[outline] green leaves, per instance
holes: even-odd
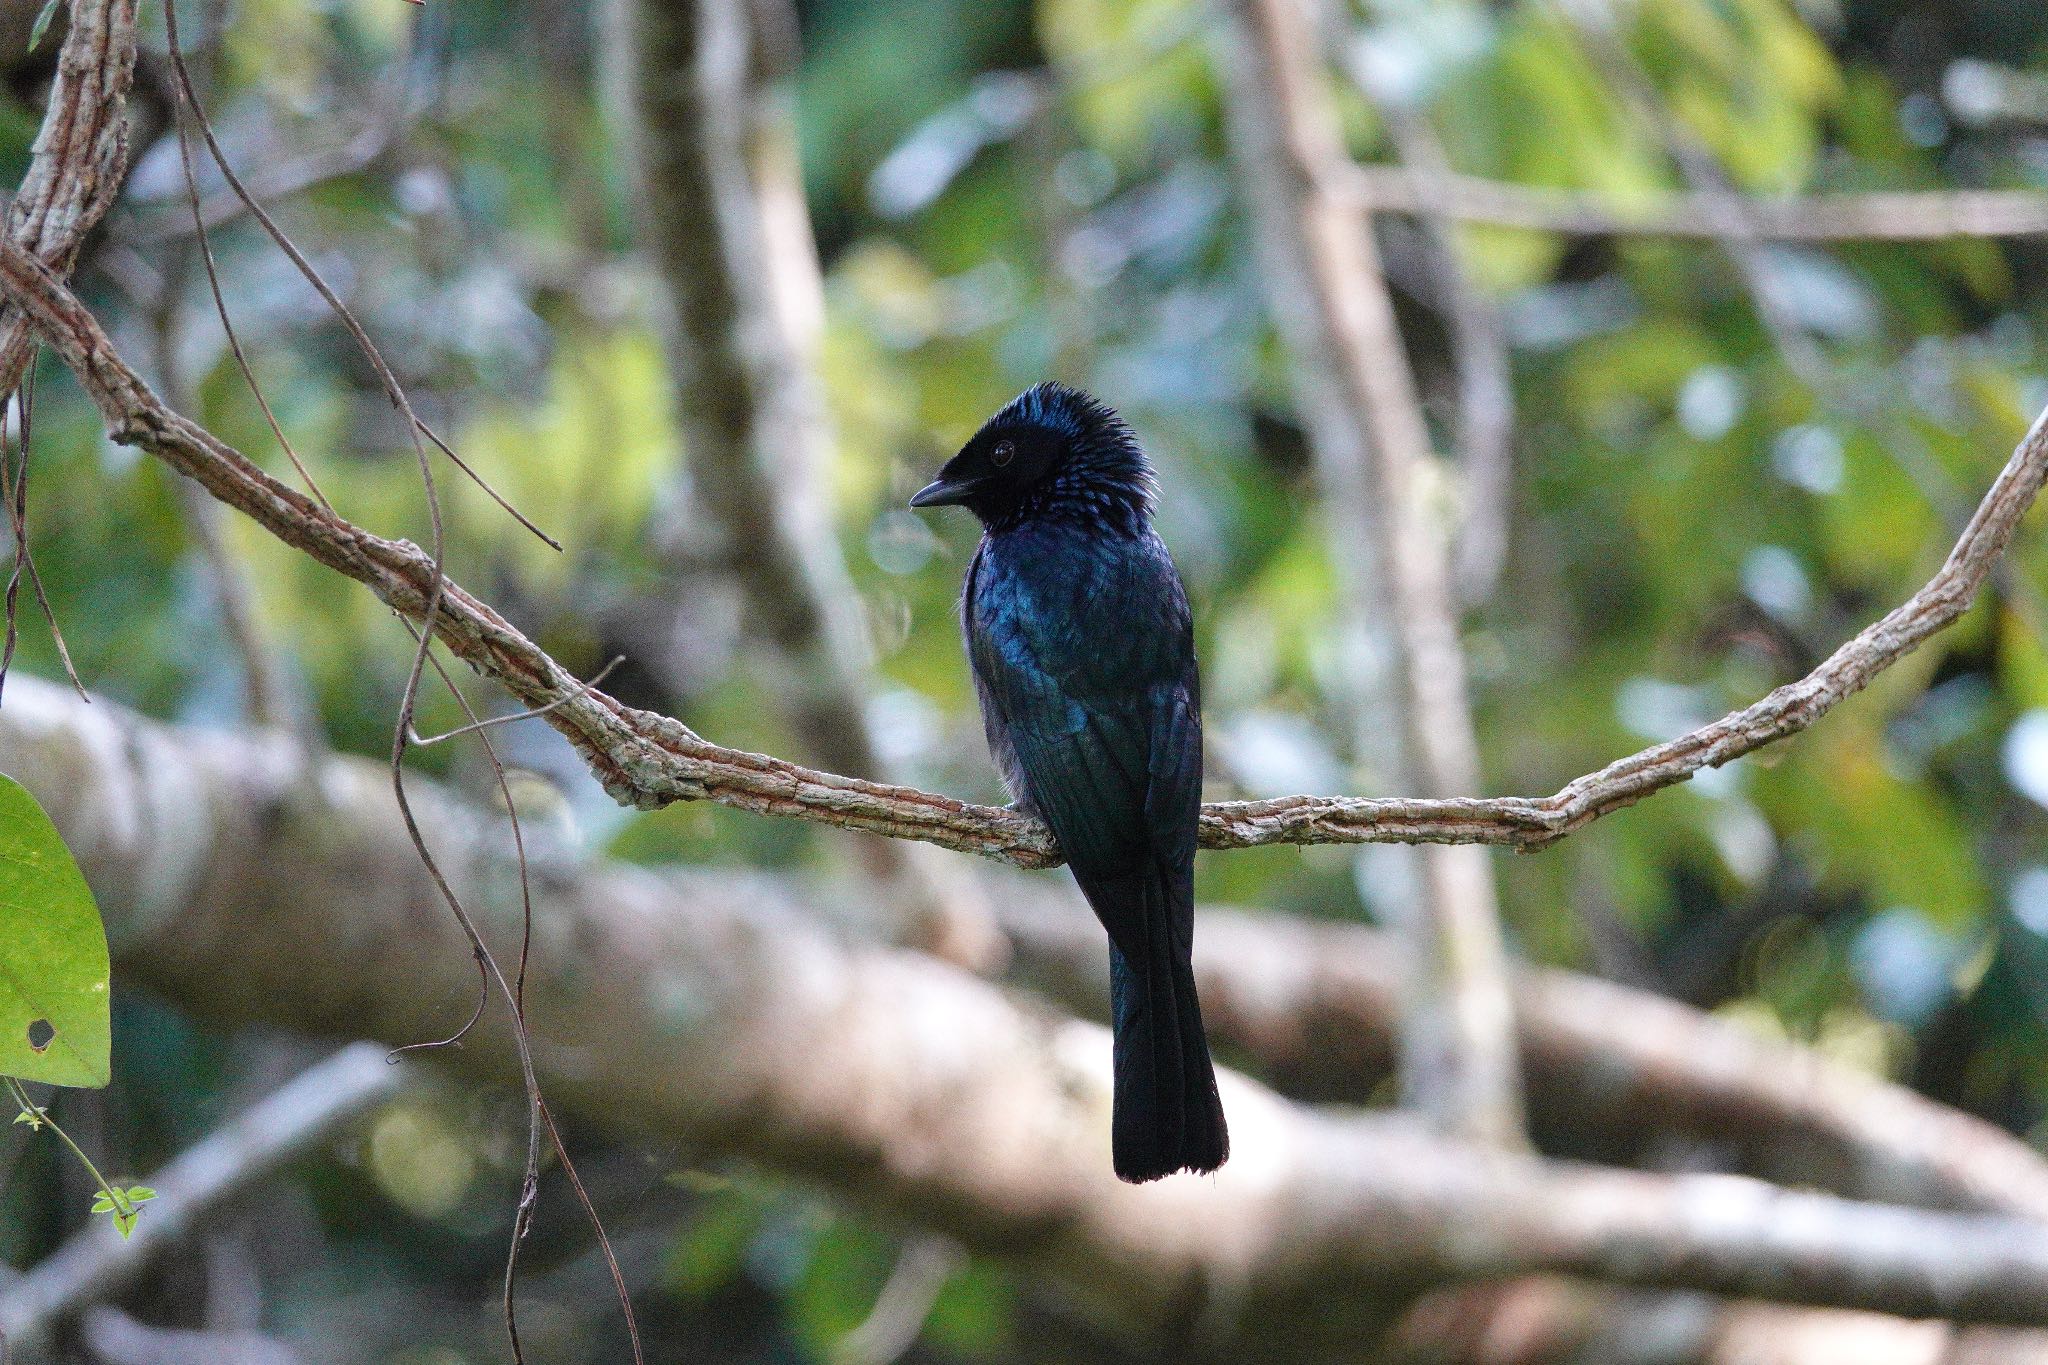
[[[100,914],[78,866],[34,796],[12,779],[0,774],[0,1074],[56,1085],[98,1088],[110,1078],[109,953]]]
[[[157,1197],[153,1187],[141,1185],[123,1187],[110,1183],[82,1147],[50,1116],[47,1108],[35,1104],[20,1081],[10,1076],[0,1075],[0,1091],[17,1106],[18,1112],[12,1123],[26,1125],[33,1132],[49,1131],[70,1151],[90,1177],[97,1191],[91,1212],[110,1214],[117,1230],[124,1239],[130,1235],[139,1216],[139,1205]]]
[[[104,1187],[95,1197],[91,1212],[95,1214],[111,1214],[115,1228],[125,1240],[131,1233],[140,1214],[137,1206],[156,1197],[156,1190],[143,1184],[126,1187]]]

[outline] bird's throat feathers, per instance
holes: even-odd
[[[1031,387],[995,414],[976,437],[975,443],[992,443],[1006,436],[1058,443],[1059,453],[1041,479],[974,508],[991,531],[1000,531],[1036,519],[1083,519],[1135,535],[1148,525],[1156,494],[1154,473],[1132,429],[1113,409],[1081,391],[1049,381]]]

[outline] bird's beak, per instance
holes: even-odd
[[[918,490],[909,500],[909,506],[915,508],[963,504],[972,493],[977,481],[972,479],[952,480],[941,478]]]

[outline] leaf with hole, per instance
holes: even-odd
[[[12,779],[0,774],[0,1074],[43,1083],[82,1087],[104,1087],[110,1076],[109,953],[100,914],[78,866],[34,796]]]

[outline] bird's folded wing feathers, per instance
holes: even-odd
[[[1161,551],[1158,561],[1137,561],[1127,574],[1110,578],[1096,601],[1106,632],[1084,646],[1066,629],[1025,614],[981,609],[983,562],[971,568],[963,605],[970,660],[998,762],[1022,777],[1026,791],[1016,792],[1048,822],[1077,873],[1122,872],[1153,858],[1184,869],[1193,852],[1200,793],[1201,749],[1198,688],[1178,581]],[[1113,625],[1138,600],[1150,611],[1178,612],[1177,630],[1117,631]]]
[[[1190,697],[1179,684],[1153,684],[1122,697],[1077,699],[1063,694],[1054,680],[1030,661],[976,650],[975,667],[1027,785],[1026,798],[1050,826],[1077,872],[1123,869],[1148,858],[1181,859],[1193,853],[1194,806],[1199,804],[1200,736]]]

